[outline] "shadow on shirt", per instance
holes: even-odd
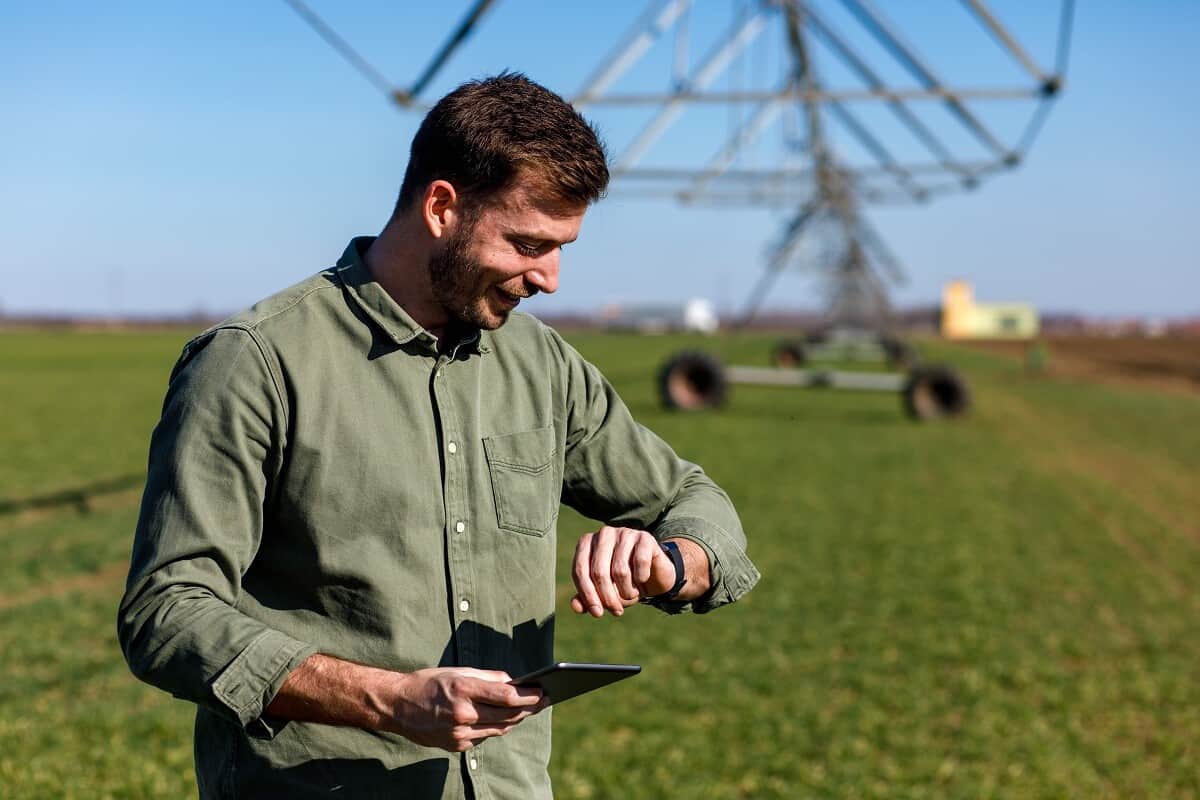
[[[284,797],[295,800],[312,797],[382,798],[387,797],[441,797],[450,776],[450,760],[463,758],[450,753],[389,768],[386,761],[393,760],[397,749],[408,749],[414,757],[437,751],[416,747],[395,734],[372,731],[342,729],[313,723],[285,722],[271,741],[243,736],[237,748],[236,762],[229,771],[222,765],[208,764],[218,775],[233,776],[235,797]],[[514,627],[511,636],[472,621],[463,622],[445,648],[438,666],[458,666],[459,643],[471,642],[470,650],[483,654],[482,663],[462,664],[483,669],[503,669],[515,678],[551,662],[553,651],[553,614],[541,626],[533,619]],[[198,767],[222,750],[211,742],[198,750]],[[469,781],[464,779],[466,797],[473,797]],[[206,793],[202,784],[201,798],[226,795]],[[221,723],[221,729],[229,730],[227,723]],[[382,758],[370,756],[375,753],[385,754]]]
[[[552,663],[553,656],[554,626],[555,615],[551,614],[541,625],[531,619],[516,626],[509,635],[470,620],[461,623],[454,638],[445,647],[438,663],[440,667],[462,666],[490,670],[504,670],[514,679]]]
[[[337,797],[354,798],[441,797],[444,792],[449,770],[449,758],[432,758],[389,769],[377,759],[315,759],[292,766],[255,774],[239,782],[235,796],[251,798],[264,797],[285,797],[289,800]]]

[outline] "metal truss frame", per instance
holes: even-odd
[[[692,0],[653,0],[643,17],[572,100],[578,106],[657,104],[661,108],[630,145],[614,159],[614,177],[643,184],[634,192],[647,196],[671,197],[683,203],[788,205],[798,207],[769,253],[765,271],[749,295],[741,321],[750,322],[780,274],[795,260],[805,241],[818,240],[828,296],[827,323],[835,327],[884,328],[890,319],[887,285],[904,282],[899,262],[862,218],[860,204],[925,202],[938,195],[976,188],[982,180],[1020,165],[1063,85],[1074,0],[1063,0],[1054,71],[1043,70],[982,0],[960,0],[969,12],[1032,79],[1029,85],[995,88],[955,88],[942,78],[870,0],[839,0],[844,8],[917,83],[917,87],[891,87],[809,0],[763,0],[733,27],[690,74],[677,75],[672,91],[613,95],[605,91],[683,17]],[[667,169],[637,166],[646,152],[688,104],[753,104],[748,116],[701,169]],[[783,16],[793,67],[775,92],[712,92],[708,88],[721,71],[763,30],[770,15]],[[772,169],[736,170],[740,155],[793,103],[803,107],[811,165],[801,170],[784,164]],[[880,101],[929,153],[931,162],[902,162],[847,105],[853,101]],[[1024,132],[1013,145],[1006,144],[967,106],[968,101],[1027,99],[1038,104]],[[959,159],[911,107],[914,102],[940,103],[990,157],[983,160]],[[860,90],[827,90],[821,83],[811,57],[811,41],[818,40],[868,88]],[[826,136],[827,119],[833,119],[875,162],[866,167],[849,167],[839,160]]]
[[[1021,165],[1064,85],[1075,0],[1060,0],[1056,52],[1051,70],[1042,68],[982,0],[958,0],[983,29],[1030,79],[1024,85],[1000,87],[956,87],[939,74],[871,0],[837,0],[855,22],[914,80],[915,86],[891,86],[809,0],[755,0],[691,69],[688,64],[688,10],[699,0],[651,0],[645,11],[570,100],[577,108],[657,106],[656,112],[612,162],[613,178],[623,185],[623,194],[671,198],[683,203],[797,207],[768,256],[765,273],[751,293],[743,319],[749,321],[782,271],[794,261],[806,240],[817,239],[825,262],[816,266],[828,277],[829,324],[857,327],[885,328],[890,314],[886,286],[904,281],[899,262],[861,215],[861,204],[922,203],[942,194],[974,189],[984,180]],[[643,157],[689,107],[699,105],[750,106],[748,115],[701,168],[683,169],[640,166]],[[427,107],[419,96],[496,0],[477,0],[416,80],[406,88],[396,88],[301,0],[284,0],[362,75],[399,106],[416,109]],[[721,91],[710,87],[778,18],[783,20],[791,64],[775,90]],[[801,109],[805,121],[807,165],[782,164],[772,169],[737,169],[739,159],[786,110]],[[613,93],[609,91],[662,37],[675,34],[675,52],[669,91]],[[902,161],[847,105],[864,101],[880,102],[929,154],[926,161]],[[968,102],[1026,100],[1037,105],[1019,138],[1005,143],[970,109]],[[987,158],[960,159],[913,108],[917,103],[938,103],[987,154]],[[817,40],[866,88],[831,90],[823,86],[810,53]],[[873,159],[873,164],[852,167],[841,161],[828,139],[826,127],[830,118]]]

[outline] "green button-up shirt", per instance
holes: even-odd
[[[468,780],[479,799],[549,797],[550,714],[539,714],[461,757],[414,744],[400,735],[273,719],[263,713],[290,671],[315,652],[400,671],[457,664],[524,674],[553,660],[556,522],[560,501],[597,520],[695,540],[709,555],[715,588],[691,608],[702,613],[738,599],[757,581],[737,515],[722,489],[633,418],[603,377],[549,327],[518,313],[497,331],[478,332],[449,349],[415,323],[373,279],[361,258],[371,239],[354,239],[337,265],[190,340],[175,368],[150,448],[149,471],[118,628],[123,651],[135,675],[199,706],[194,733],[200,797],[322,796],[412,798],[464,797]]]

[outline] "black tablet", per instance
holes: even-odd
[[[642,668],[638,665],[581,663],[560,662],[545,667],[511,681],[514,686],[539,687],[549,698],[550,704],[555,704],[637,674]]]

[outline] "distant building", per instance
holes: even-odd
[[[628,306],[608,306],[600,312],[599,319],[602,326],[612,330],[628,330],[643,333],[687,332],[714,334],[720,325],[714,306],[708,301],[701,299],[693,299],[681,305],[661,304],[643,304]]]
[[[975,302],[971,285],[965,281],[957,280],[949,283],[944,287],[941,327],[942,335],[951,339],[1031,339],[1037,336],[1039,331],[1039,321],[1036,309],[1028,304],[1016,303],[994,304],[979,304]]]

